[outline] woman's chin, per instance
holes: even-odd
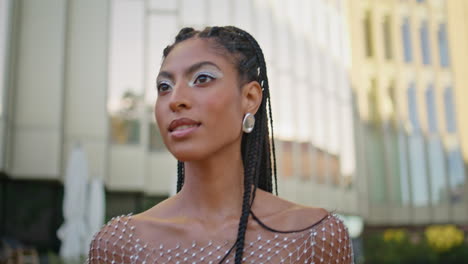
[[[191,161],[200,161],[212,158],[223,152],[223,150],[230,151],[233,149],[240,149],[240,137],[228,140],[219,140],[214,137],[210,140],[197,140],[181,142],[171,142],[166,145],[169,151],[177,160],[186,162]],[[234,144],[236,147],[232,148]]]
[[[170,149],[171,154],[179,161],[187,162],[188,161],[194,161],[202,159],[205,154],[203,150],[194,148],[178,148],[176,149]]]

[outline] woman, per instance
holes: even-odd
[[[96,234],[90,249],[88,263],[352,263],[352,248],[346,229],[341,221],[323,209],[297,205],[272,195],[274,178],[276,185],[276,169],[269,89],[265,61],[259,45],[251,35],[237,28],[229,27],[209,27],[200,32],[190,28],[183,28],[176,37],[175,42],[164,50],[164,59],[156,81],[158,93],[155,109],[156,119],[165,144],[178,161],[178,194],[140,214],[114,218]],[[293,87],[285,87],[293,92]]]

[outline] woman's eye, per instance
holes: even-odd
[[[169,84],[165,83],[160,83],[157,87],[158,92],[165,92],[171,89],[171,86]]]
[[[214,77],[204,74],[200,74],[202,75],[199,75],[196,79],[194,83],[196,85],[203,84],[211,81],[215,79]]]

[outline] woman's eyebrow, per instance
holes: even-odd
[[[191,66],[186,70],[185,74],[188,75],[192,74],[199,69],[204,66],[212,66],[216,68],[217,70],[221,71],[221,70],[215,63],[208,61],[201,61],[203,62],[196,63]]]
[[[161,73],[160,71],[156,79],[157,80],[158,80],[163,77],[167,78],[171,80],[173,80],[173,74],[169,72],[165,71],[161,71]]]
[[[187,68],[186,72],[185,70],[185,75],[190,75],[194,73],[196,71],[204,66],[210,66],[214,67],[218,70],[221,71],[221,69],[215,63],[208,61],[203,61],[194,64]],[[160,71],[157,77],[157,80],[163,77],[168,79],[173,80],[174,75],[170,72],[164,71]]]

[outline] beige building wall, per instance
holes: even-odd
[[[14,2],[13,43],[14,71],[9,71],[13,74],[12,79],[14,89],[10,89],[8,101],[12,102],[7,125],[9,131],[7,141],[7,147],[9,151],[5,167],[15,177],[22,178],[39,177],[57,179],[61,172],[61,151],[63,138],[61,131],[63,124],[63,114],[61,102],[64,94],[64,72],[65,65],[63,55],[65,51],[66,27],[66,2],[53,0],[43,1],[18,1]]]
[[[446,160],[442,162],[445,173],[436,174],[432,170],[428,144],[440,141],[445,152],[449,151],[458,137],[463,140],[465,121],[461,121],[463,111],[460,107],[461,94],[466,94],[467,89],[460,93],[457,82],[461,82],[458,71],[466,71],[466,67],[458,65],[466,62],[462,55],[467,51],[466,36],[458,35],[456,39],[452,39],[452,33],[448,34],[449,49],[451,57],[458,56],[446,67],[441,66],[438,37],[439,25],[448,23],[448,32],[456,32],[450,24],[456,23],[458,27],[466,32],[465,26],[459,22],[464,14],[460,11],[464,1],[448,1],[436,0],[428,1],[366,0],[359,1],[348,0],[351,41],[351,80],[356,97],[359,119],[357,148],[358,156],[362,157],[358,162],[359,172],[365,189],[359,197],[360,202],[368,205],[369,211],[365,216],[370,224],[382,225],[393,224],[417,224],[437,222],[464,221],[468,218],[467,201],[450,204],[448,197],[445,201],[433,202],[434,192],[431,181],[444,181],[447,189],[449,179]],[[444,93],[447,87],[453,87],[456,93],[458,130],[455,134],[447,132],[444,99]],[[410,149],[411,141],[423,142],[420,159],[425,165],[418,171],[411,171]],[[438,127],[436,132],[430,130],[427,95],[430,84],[434,92],[435,119]],[[430,61],[425,65],[423,56],[421,30],[426,20]],[[410,37],[411,60],[406,62],[403,32],[406,17],[408,21],[408,33]],[[408,90],[411,83],[414,83],[416,108],[412,111],[409,106]],[[399,159],[391,160],[391,151],[393,145],[401,145]],[[412,119],[415,115],[418,120],[420,130],[417,134]],[[457,9],[459,16],[451,16],[450,9]],[[381,159],[374,157],[374,153],[381,153]],[[462,74],[464,79],[468,74]],[[444,4],[450,2],[449,7]],[[461,55],[454,55],[460,51]]]
[[[83,147],[89,159],[91,177],[104,178],[107,167],[107,116],[105,106],[106,101],[107,65],[107,31],[108,9],[107,1],[69,1],[47,0],[45,1],[13,1],[13,26],[10,38],[12,43],[9,76],[11,80],[8,86],[8,97],[5,171],[15,179],[44,180],[62,180],[67,160],[72,146],[79,144]]]
[[[468,104],[465,102],[468,97],[468,2],[464,0],[451,0],[446,2],[448,18],[448,31],[450,39],[449,45],[451,53],[450,59],[453,66],[453,77],[455,92],[456,116],[458,125],[460,146],[462,146],[463,155],[466,163],[468,163]]]
[[[456,105],[455,110],[459,134],[457,139],[451,141],[459,142],[464,157],[465,167],[465,180],[468,181],[468,105],[465,100],[468,98],[468,2],[463,0],[454,0],[450,1],[446,1],[448,17],[448,32],[450,39],[451,62],[453,66],[455,103]],[[468,200],[466,197],[463,209],[468,211]],[[465,194],[468,194],[468,183],[465,186]]]

